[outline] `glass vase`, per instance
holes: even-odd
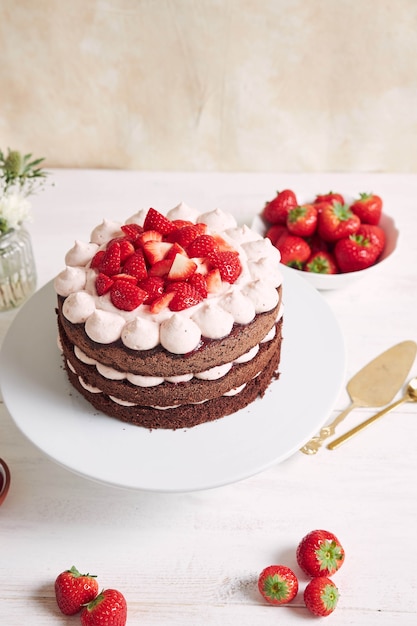
[[[36,268],[32,248],[30,234],[22,227],[20,228],[11,230],[0,236],[0,311],[5,311],[17,307],[25,301],[36,289]]]

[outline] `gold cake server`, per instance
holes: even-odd
[[[331,450],[335,449],[361,431],[366,428],[385,415],[400,405],[406,402],[417,402],[417,377],[415,377],[409,381],[407,388],[404,394],[400,399],[386,407],[374,415],[350,430],[327,445],[327,448]]]
[[[395,345],[381,354],[360,370],[347,384],[347,390],[351,399],[351,404],[343,411],[329,424],[324,426],[319,433],[303,446],[299,451],[309,455],[316,454],[326,439],[334,434],[336,428],[345,418],[352,409],[359,407],[380,407],[390,403],[403,385],[417,355],[417,344],[413,341],[408,340]]]

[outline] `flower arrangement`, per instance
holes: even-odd
[[[42,158],[33,159],[31,154],[22,155],[19,151],[9,149],[6,155],[0,149],[0,235],[4,234],[14,229],[19,228],[24,221],[30,218],[31,205],[28,199],[29,196],[35,193],[38,188],[43,186],[45,179],[48,174],[39,165],[45,160]]]
[[[0,312],[19,306],[22,302],[32,294],[36,287],[36,270],[30,235],[22,224],[31,217],[31,204],[28,197],[36,192],[38,188],[43,186],[47,173],[42,169],[41,164],[44,158],[32,158],[31,154],[23,155],[17,151],[9,149],[6,155],[0,149]]]

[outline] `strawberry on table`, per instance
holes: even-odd
[[[293,235],[288,235],[280,238],[276,244],[275,244],[281,255],[281,263],[290,267],[297,269],[302,269],[305,263],[310,256],[311,252],[310,246],[308,244],[303,238]]]
[[[299,567],[308,575],[314,577],[320,577],[331,576],[340,568],[344,561],[345,557],[345,552],[338,538],[331,532],[324,530],[313,530],[303,537],[298,546],[296,552],[296,556]]]
[[[93,600],[97,595],[99,591],[99,587],[95,575],[87,574],[81,574],[74,565],[70,569],[66,570],[59,574],[55,581],[54,587],[56,600],[59,608],[62,613],[66,615],[74,615],[81,610],[83,606]]]
[[[361,224],[359,217],[353,213],[347,205],[336,202],[335,203],[325,205],[319,213],[318,220],[318,234],[324,241],[333,242],[356,232]]]
[[[378,225],[381,217],[383,205],[383,201],[378,195],[371,193],[360,193],[358,198],[351,205],[351,210],[360,218],[361,222],[374,225]]]
[[[304,267],[305,271],[314,273],[327,274],[334,274],[338,273],[338,268],[334,257],[332,253],[325,251],[317,251],[311,255]]]
[[[341,271],[346,273],[366,269],[374,264],[380,254],[380,246],[367,237],[362,234],[356,233],[340,240],[336,244],[334,250],[336,261]]]
[[[339,591],[333,581],[326,577],[318,577],[312,579],[305,588],[304,593],[304,601],[307,608],[313,615],[321,617],[330,615],[335,609],[337,605],[339,597]]]
[[[262,216],[267,223],[274,224],[285,224],[289,209],[298,205],[297,199],[295,194],[292,190],[286,189],[278,193],[275,198],[269,202],[267,202],[262,212]]]
[[[258,588],[260,593],[267,602],[274,605],[280,605],[288,603],[297,595],[298,589],[298,580],[295,574],[290,568],[283,565],[271,565],[264,569],[259,576],[258,581]]]
[[[80,617],[82,626],[125,626],[127,618],[127,605],[126,600],[122,593],[114,589],[104,589],[97,597],[84,607]]]
[[[312,204],[305,204],[290,209],[287,216],[286,224],[289,232],[295,235],[303,237],[309,237],[315,232],[317,225],[317,218],[318,214],[316,206]]]

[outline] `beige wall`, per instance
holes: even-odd
[[[115,167],[149,170],[370,171],[417,172],[417,0],[0,0],[0,148],[10,147],[46,156],[49,167]]]

